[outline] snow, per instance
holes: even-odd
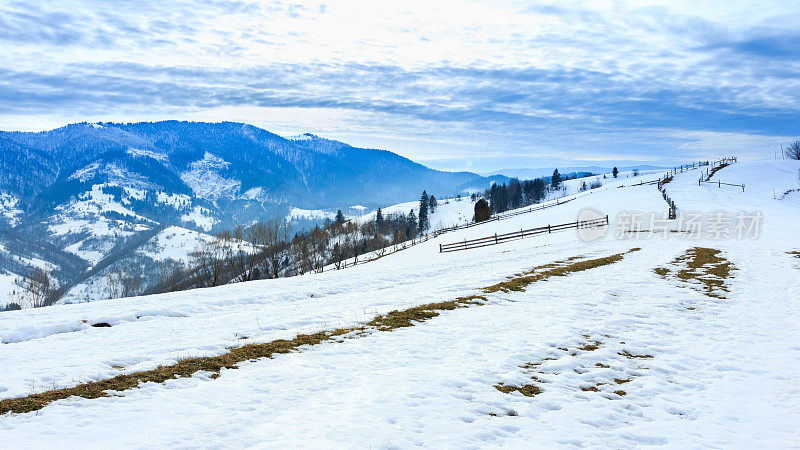
[[[241,184],[238,180],[226,178],[220,175],[219,171],[226,169],[230,164],[219,157],[206,151],[203,159],[194,162],[190,164],[189,171],[182,173],[180,177],[192,190],[197,197],[208,199],[214,201],[223,197],[235,197],[240,190]]]
[[[84,248],[85,240],[81,240],[64,248],[65,251],[72,253],[89,262],[93,266],[103,259],[107,251],[114,246],[110,243],[102,248],[105,251],[99,251],[98,247]]]
[[[691,447],[788,448],[800,442],[800,398],[795,375],[800,369],[800,260],[785,252],[800,249],[795,225],[800,218],[800,195],[774,201],[771,188],[796,188],[799,164],[782,161],[739,162],[714,175],[725,182],[745,183],[746,190],[697,184],[699,170],[678,174],[666,188],[681,212],[760,211],[765,219],[758,239],[685,239],[678,235],[644,240],[617,239],[615,231],[621,212],[664,213],[667,206],[655,186],[630,186],[632,179],[617,180],[560,206],[449,233],[365,265],[293,278],[255,281],[192,291],[0,313],[0,397],[7,398],[171,363],[185,356],[218,355],[231,346],[291,337],[298,333],[362,323],[385,311],[465,296],[523,270],[574,256],[598,257],[642,247],[618,263],[536,283],[521,292],[489,294],[487,305],[448,311],[418,326],[310,347],[300,352],[244,363],[213,380],[206,374],[144,386],[103,399],[72,398],[54,403],[35,413],[0,416],[3,447],[39,445],[118,447],[532,447]],[[664,265],[695,245],[719,249],[738,268],[731,277],[728,299],[716,299],[654,274],[653,268]],[[587,207],[609,214],[612,223],[604,238],[587,244],[573,230],[461,252],[439,254],[438,244],[573,220]],[[543,392],[535,397],[500,393],[492,385],[531,383],[534,374]],[[447,221],[473,205],[466,199],[438,207]],[[602,342],[596,351],[577,349],[588,341]],[[599,393],[580,389],[601,382]],[[109,321],[111,328],[90,327],[98,321]],[[626,358],[624,352],[653,358]],[[521,367],[540,362],[535,370]]]
[[[134,148],[127,148],[127,153],[132,156],[137,157],[145,157],[154,159],[161,162],[166,162],[168,158],[166,154],[157,152],[151,150]]]
[[[211,215],[211,211],[206,208],[199,206],[195,206],[192,211],[181,216],[181,221],[186,222],[192,222],[205,231],[210,231],[218,221],[218,220]]]
[[[2,270],[0,273],[0,307],[15,301],[14,297],[13,299],[14,292],[19,292],[20,287],[15,282],[20,276],[6,270]]]
[[[328,219],[333,220],[337,213],[325,210],[310,210],[292,207],[286,217],[287,220],[307,219],[308,220],[321,220]]]
[[[212,236],[176,226],[171,226],[162,231],[141,248],[136,251],[157,261],[163,261],[170,259],[177,261],[188,261],[189,254],[198,248],[204,242],[208,242],[212,240]]]
[[[173,194],[175,193],[168,194],[160,190],[157,194],[157,202],[165,204],[172,206],[175,210],[181,210],[189,208],[191,205],[191,199],[188,195],[182,194]]]
[[[72,174],[70,175],[69,180],[78,180],[84,182],[93,177],[100,166],[100,162],[94,162],[82,168],[77,170]]]
[[[308,133],[304,133],[299,135],[286,137],[286,139],[291,140],[298,141],[302,141],[318,139],[318,137],[312,134]]]
[[[13,195],[6,193],[0,193],[0,217],[4,217],[10,226],[16,226],[19,222],[22,211],[19,207],[19,199]]]

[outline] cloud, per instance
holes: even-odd
[[[491,150],[494,161],[551,158],[588,160],[610,155],[643,160],[677,160],[691,149],[686,142],[704,142],[697,133],[760,136],[773,139],[796,133],[800,99],[800,67],[796,66],[800,37],[795,31],[763,27],[767,18],[749,19],[750,10],[718,22],[718,10],[692,12],[679,2],[641,8],[620,3],[606,9],[587,4],[533,5],[426,2],[357,7],[344,1],[331,4],[229,1],[173,2],[145,7],[137,2],[96,3],[71,0],[41,7],[11,3],[0,13],[0,45],[9,50],[0,56],[0,125],[30,123],[55,114],[71,120],[115,116],[124,111],[137,118],[252,112],[244,121],[286,127],[283,111],[309,110],[317,114],[296,126],[320,134],[348,134],[358,141],[428,142],[402,147],[405,154],[451,166],[461,151],[474,163]]]

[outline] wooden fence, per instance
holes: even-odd
[[[504,242],[565,230],[569,229],[590,228],[606,226],[610,223],[607,215],[603,218],[594,219],[582,221],[578,221],[555,225],[550,225],[524,230],[501,234],[497,234],[481,238],[445,244],[440,244],[440,253],[457,251],[499,244]]]
[[[591,193],[590,191],[582,194],[577,194],[573,197],[565,200],[560,199],[556,199],[555,203],[534,205],[526,208],[511,211],[503,213],[499,213],[486,220],[479,222],[471,222],[438,229],[433,231],[433,236],[437,237],[442,234],[449,232],[472,227],[496,221],[508,219],[516,216],[554,207],[559,206]]]
[[[701,179],[697,181],[699,186],[703,183],[712,184],[718,184],[719,189],[723,185],[730,186],[741,187],[743,192],[745,191],[745,185],[743,184],[738,184],[724,183],[718,180],[719,181],[705,181]]]
[[[348,258],[339,262],[333,262],[332,264],[335,269],[339,270],[357,265],[374,261],[388,255],[393,254],[427,241],[435,236],[428,234],[423,234],[423,235],[389,246],[360,255],[361,259],[357,257]]]

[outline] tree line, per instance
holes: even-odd
[[[551,176],[521,181],[515,177],[502,185],[494,184],[481,194],[472,194],[473,200],[481,196],[489,202],[491,212],[494,214],[538,203],[544,200],[548,192],[554,192],[563,188],[563,182],[568,180],[596,175],[585,171],[562,176],[556,168]],[[602,184],[598,180],[590,185],[581,184],[581,190],[599,188]]]

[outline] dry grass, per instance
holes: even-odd
[[[602,343],[603,342],[597,341],[596,341],[592,343],[588,343],[580,347],[578,347],[579,350],[586,351],[593,351],[598,349]]]
[[[457,298],[456,300],[422,305],[403,310],[395,310],[383,315],[376,316],[374,319],[366,323],[366,326],[375,328],[380,331],[391,331],[398,328],[409,327],[413,326],[417,323],[423,322],[439,315],[439,311],[445,311],[477,305],[483,304],[486,298],[478,295]]]
[[[0,400],[0,415],[7,413],[24,413],[38,410],[52,402],[75,396],[90,399],[112,396],[112,392],[128,390],[147,382],[160,383],[173,379],[190,376],[199,372],[211,373],[211,378],[217,378],[223,368],[234,369],[239,363],[298,351],[305,347],[317,345],[327,342],[341,342],[337,337],[348,335],[353,338],[365,335],[370,331],[391,331],[399,328],[410,327],[438,316],[440,312],[484,304],[487,299],[481,295],[473,295],[443,302],[426,304],[377,316],[363,326],[329,330],[311,334],[301,334],[290,340],[280,339],[265,343],[255,343],[232,348],[226,353],[218,356],[187,358],[171,365],[160,366],[155,369],[116,376],[106,380],[83,383],[73,387],[51,390],[22,397]],[[575,262],[571,262],[581,257],[573,257],[566,260],[542,266],[498,284],[483,289],[484,293],[519,291],[532,283],[545,280],[552,276],[560,276],[610,264],[621,260],[625,252],[607,257]],[[541,390],[532,384],[518,387],[503,387],[518,391],[527,396],[537,395]],[[628,252],[640,250],[635,248]]]
[[[792,255],[798,258],[800,258],[800,251],[790,251],[786,254]]]
[[[618,352],[619,355],[624,356],[630,358],[654,358],[652,357],[654,356],[645,354],[646,355],[638,355],[632,354],[626,350],[621,351],[623,352]]]
[[[715,249],[699,247],[693,247],[674,260],[666,267],[659,267],[652,270],[664,279],[671,277],[688,284],[708,296],[716,298],[724,299],[726,294],[730,292],[726,284],[733,271],[737,270],[733,264],[720,255],[721,251]]]
[[[543,281],[554,276],[566,276],[573,273],[612,264],[623,259],[625,254],[640,250],[640,248],[633,248],[627,252],[620,253],[600,258],[592,259],[569,263],[569,260],[561,261],[539,267],[510,278],[507,280],[488,287],[482,290],[486,293],[522,291],[529,285],[536,282]]]
[[[537,386],[531,384],[527,384],[520,386],[515,386],[507,385],[500,383],[494,386],[498,391],[508,394],[515,392],[519,392],[523,395],[528,397],[532,397],[541,393],[541,389]]]

